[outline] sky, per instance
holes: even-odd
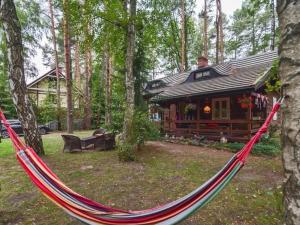
[[[241,8],[242,2],[244,0],[222,0],[222,10],[227,16],[231,16],[236,9]],[[42,60],[42,51],[37,51],[37,54],[33,59],[38,70],[39,74],[38,76],[40,76],[47,72],[49,69],[49,68],[44,66]],[[203,6],[204,0],[196,0],[196,7],[195,11],[197,15],[201,10]],[[30,82],[30,80],[27,80],[27,82]]]

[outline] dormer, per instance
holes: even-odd
[[[203,80],[214,78],[222,75],[217,72],[211,67],[204,67],[206,68],[201,68],[191,72],[189,76],[186,80],[185,82],[193,82]]]

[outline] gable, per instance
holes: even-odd
[[[48,78],[52,78],[56,80],[56,73],[55,68],[54,68],[43,75],[39,77],[38,77],[32,81],[28,84],[27,83],[27,87],[28,89],[32,88],[36,88],[36,86],[43,86],[43,83],[40,82],[42,82],[48,79]],[[60,78],[61,80],[65,80],[65,76],[62,74],[61,69],[60,67],[59,72]]]

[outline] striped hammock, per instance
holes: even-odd
[[[71,216],[86,224],[96,225],[100,224],[117,225],[115,224],[132,225],[139,225],[154,224],[165,225],[176,224],[191,215],[191,214],[205,205],[211,200],[227,185],[243,166],[247,157],[251,151],[254,145],[266,131],[274,115],[280,107],[280,101],[274,105],[272,111],[266,120],[263,125],[244,147],[244,148],[234,155],[219,172],[198,188],[185,196],[177,200],[162,206],[146,210],[136,211],[127,211],[106,206],[89,199],[73,191],[62,182],[47,166],[30,147],[24,145],[20,139],[7,122],[2,112],[0,110],[0,117],[9,134],[16,151],[16,155],[18,160],[30,178],[45,196],[67,212]]]

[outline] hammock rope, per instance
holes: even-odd
[[[108,225],[143,225],[152,224],[165,225],[176,224],[185,219],[197,210],[201,208],[214,198],[234,177],[244,165],[246,160],[254,146],[259,140],[264,132],[265,133],[275,114],[279,110],[282,100],[279,100],[274,106],[271,112],[262,126],[258,131],[241,150],[232,157],[224,166],[224,167],[205,183],[190,193],[183,197],[168,204],[145,210],[135,211],[118,209],[107,206],[89,199],[75,192],[64,184],[39,157],[31,147],[25,145],[10,126],[1,110],[0,111],[0,118],[3,122],[11,139],[16,152],[16,156],[19,162],[32,181],[41,191],[45,196],[68,213],[71,216],[86,224],[95,225],[103,224]]]

